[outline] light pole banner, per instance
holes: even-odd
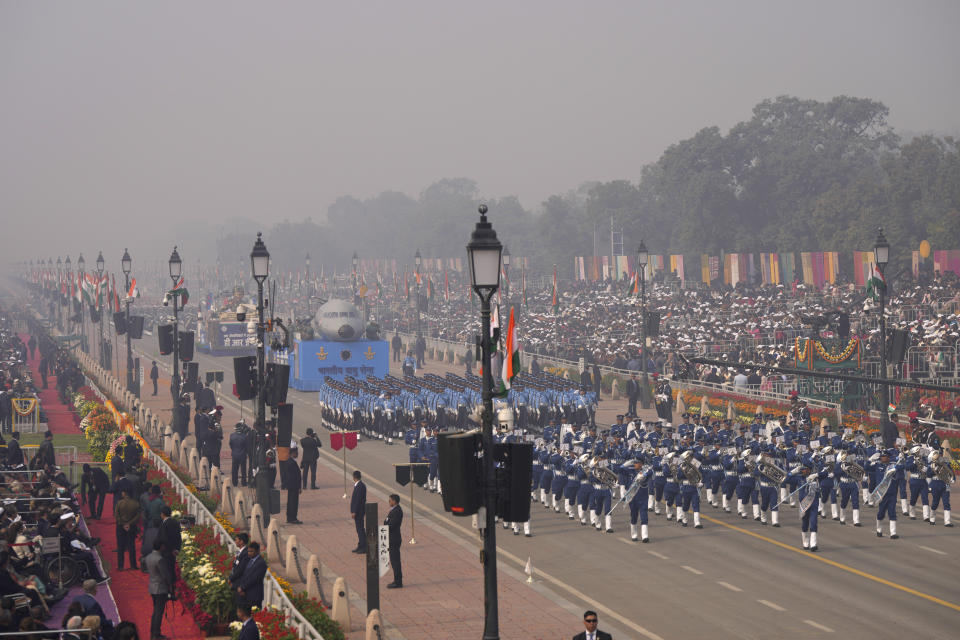
[[[389,549],[388,550],[389,540],[388,526],[382,524],[378,529],[378,546],[379,568],[379,576],[382,577],[390,570]]]

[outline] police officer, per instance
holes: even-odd
[[[322,444],[312,428],[307,428],[305,437],[300,440],[300,448],[303,452],[301,469],[302,473],[302,490],[307,490],[307,477],[309,472],[310,478],[310,489],[317,489],[316,482],[316,475],[317,463],[319,456],[319,448],[322,448]]]

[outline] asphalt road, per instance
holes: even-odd
[[[650,545],[630,542],[628,512],[621,507],[614,515],[614,534],[600,533],[534,504],[531,539],[497,530],[500,562],[519,571],[531,557],[538,581],[561,601],[578,609],[593,608],[600,612],[601,626],[614,632],[616,638],[755,638],[759,639],[842,636],[846,638],[887,638],[920,632],[923,637],[957,637],[960,626],[960,526],[946,529],[939,514],[937,526],[900,517],[900,540],[890,540],[885,522],[883,539],[874,536],[875,508],[862,509],[862,528],[847,525],[821,520],[819,553],[803,552],[796,509],[782,509],[781,528],[773,528],[714,509],[703,501],[703,529],[684,528],[651,513]],[[407,448],[366,441],[350,454],[349,464],[383,487],[396,489],[392,464],[408,461]],[[443,513],[440,496],[416,489],[418,517],[473,542],[477,539],[469,520]],[[320,424],[316,394],[290,390],[287,399],[295,405],[295,434]],[[232,386],[232,359],[197,353],[201,373],[219,368],[225,372],[224,390],[228,393]],[[139,344],[149,357],[157,357],[156,338],[146,336]],[[329,460],[340,461],[325,448],[321,453]],[[236,407],[236,399],[230,396],[222,400]]]

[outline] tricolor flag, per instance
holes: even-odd
[[[886,282],[884,276],[875,263],[870,263],[870,272],[866,287],[866,293],[875,300],[879,298],[879,293],[886,293]]]
[[[126,297],[127,300],[131,300],[140,297],[140,291],[137,285],[136,278],[132,278],[131,281],[130,286],[127,292]]]
[[[189,297],[188,291],[185,287],[185,279],[181,277],[174,287],[166,293],[164,299],[167,300],[175,296],[179,296],[181,299],[179,305],[184,307],[188,303]]]
[[[634,270],[634,276],[633,281],[634,279],[633,287],[632,291],[633,295],[638,296],[640,292],[639,289],[639,267]]]
[[[444,272],[445,286],[445,300],[449,300],[449,282],[448,273],[445,268]]]
[[[112,291],[112,297],[114,305],[114,312],[120,312],[120,307],[119,296],[116,287],[115,277],[111,275]]]
[[[511,388],[511,381],[520,370],[521,366],[516,336],[514,309],[511,306],[507,331],[504,346],[504,354],[501,378],[501,395],[506,395],[507,391]]]

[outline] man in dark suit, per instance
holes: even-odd
[[[240,604],[237,608],[237,616],[241,623],[241,629],[237,640],[260,640],[261,636],[258,628],[252,617],[252,609],[250,605],[246,604]]]
[[[401,546],[401,526],[403,518],[403,513],[399,504],[400,498],[396,493],[389,496],[389,503],[390,509],[384,522],[388,529],[389,537],[388,544],[389,558],[394,576],[394,581],[386,586],[388,589],[393,588],[402,588],[403,584],[402,575],[401,556],[400,552]]]
[[[24,455],[19,443],[20,433],[15,431],[11,434],[12,438],[11,441],[7,444],[6,461],[7,465],[14,468],[24,464]]]
[[[302,472],[302,489],[307,490],[307,476],[309,471],[311,479],[311,489],[317,489],[316,484],[316,475],[317,463],[319,456],[319,449],[322,445],[311,427],[306,430],[306,436],[300,440],[300,447],[303,452],[301,468]]]
[[[355,482],[350,509],[351,515],[354,520],[358,537],[358,544],[352,553],[366,554],[367,550],[365,527],[366,486],[362,481],[362,476],[359,470],[353,471],[353,478]]]
[[[161,510],[161,523],[158,530],[156,539],[160,541],[162,545],[162,552],[167,572],[171,584],[174,582],[176,557],[179,553],[182,545],[181,528],[178,520],[171,517],[172,511],[170,507],[165,505]]]
[[[241,546],[235,558],[228,577],[228,581],[236,594],[237,582],[242,574],[249,560],[249,556],[247,552],[247,546],[249,543],[249,535],[244,532],[237,533],[237,544]]]
[[[291,448],[288,459],[280,462],[283,482],[287,490],[286,524],[303,524],[298,518],[299,498],[301,487],[301,470],[296,460],[298,455],[298,449]]]
[[[202,411],[208,412],[216,407],[216,398],[214,392],[211,388],[211,383],[207,382],[205,386],[199,389],[196,394],[196,400],[197,404]]]
[[[640,393],[640,386],[635,373],[632,373],[626,384],[626,393],[628,400],[627,416],[636,416],[637,403]]]
[[[156,397],[158,390],[157,388],[158,384],[159,373],[158,368],[156,361],[152,361],[152,365],[149,376],[152,382],[153,386],[153,391],[152,395]]]
[[[161,634],[161,627],[166,604],[173,591],[173,585],[168,580],[164,566],[163,559],[160,549],[162,545],[158,539],[153,542],[153,551],[147,555],[142,564],[146,566],[149,577],[148,590],[153,602],[153,610],[151,618],[151,640],[158,640],[166,637]]]
[[[598,621],[598,617],[596,612],[589,610],[584,613],[584,625],[586,630],[574,636],[572,640],[612,640],[612,635],[603,631],[597,629]]]
[[[263,583],[267,568],[266,563],[260,553],[260,546],[258,542],[252,540],[247,546],[248,561],[242,573],[236,581],[236,592],[240,603],[259,608],[261,607],[264,594]]]

